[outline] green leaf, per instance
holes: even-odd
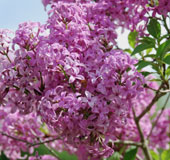
[[[120,153],[118,152],[114,152],[114,154],[110,157],[106,159],[108,160],[120,160]]]
[[[157,154],[152,150],[150,150],[150,153],[153,159],[154,160],[159,160],[159,155]]]
[[[158,59],[155,60],[157,61],[159,65],[165,64],[166,63],[162,60]]]
[[[141,72],[141,74],[145,77],[149,75],[150,74],[152,73],[150,72]]]
[[[155,46],[155,39],[154,39],[150,37],[141,37],[143,38],[139,40],[139,42],[149,44],[154,44]]]
[[[164,150],[161,155],[161,160],[170,160],[170,150]]]
[[[125,153],[124,158],[124,160],[135,160],[136,155],[138,148],[135,146],[131,146],[133,147],[128,148]]]
[[[74,156],[72,153],[72,155],[65,151],[61,152],[58,152],[58,157],[62,160],[78,160],[78,159],[75,154]]]
[[[160,37],[158,41],[161,42],[163,39],[168,37],[169,35],[170,37],[170,34],[165,34],[167,35],[162,35],[164,36]]]
[[[137,67],[138,65],[137,70],[140,70],[145,67],[152,64],[152,62],[142,60],[138,62]]]
[[[65,160],[78,160],[76,156],[77,155],[71,154],[70,154],[67,152],[66,151],[60,152],[57,151],[52,149],[60,159]],[[39,155],[52,155],[53,157],[53,155],[45,145],[40,145],[39,147],[35,149],[34,156],[36,152],[37,151]]]
[[[152,68],[153,70],[154,68],[155,72],[156,70],[159,75],[160,73],[159,65],[152,63],[151,66],[152,64]]]
[[[128,42],[132,48],[135,48],[136,41],[137,35],[138,37],[138,32],[134,31],[135,32],[130,32],[128,36]]]
[[[143,43],[139,45],[134,49],[134,50],[131,55],[135,55],[135,54],[150,48],[154,48],[154,44],[153,43],[147,44],[148,43]]]
[[[40,131],[46,135],[50,134],[49,133],[48,127],[47,127],[46,123],[43,123],[39,129],[40,129]]]
[[[124,51],[130,53],[131,55],[132,51],[131,50],[127,48],[128,49],[124,49]]]
[[[152,49],[154,48],[150,48],[146,50],[146,54],[148,55],[151,51],[152,53]]]
[[[151,34],[154,38],[158,39],[160,37],[161,33],[161,26],[159,22],[154,18],[152,18],[149,23],[147,27],[147,29],[150,35]]]
[[[170,54],[167,54],[163,60],[163,62],[168,63],[166,64],[170,64]]]
[[[151,55],[146,55],[143,57],[148,57],[155,58],[155,54],[149,54]]]
[[[52,148],[49,150],[44,144],[40,145],[39,147],[35,148],[34,153],[30,155],[30,153],[26,152],[22,152],[22,156],[26,155],[31,156],[35,156],[37,151],[39,153],[37,154],[41,156],[44,155],[50,155],[54,156],[51,151],[49,151],[51,150],[58,156],[56,157],[58,157],[62,160],[69,160],[67,159],[72,160],[77,160],[79,159],[75,156],[77,155],[71,154],[69,154],[69,153],[65,151],[61,152],[59,152],[53,149]]]
[[[157,78],[151,80],[149,81],[154,81],[159,82],[162,80],[160,79],[155,79]]]
[[[149,117],[151,121],[154,120],[157,115],[157,111],[155,111],[153,115],[152,113],[152,116]],[[152,154],[151,153],[151,155],[152,155]]]
[[[166,69],[165,73],[168,78],[170,75],[170,66]]]
[[[156,55],[158,58],[159,56],[161,60],[169,50],[170,48],[170,40],[167,40],[167,41],[163,43],[158,47]]]
[[[9,160],[5,155],[3,151],[2,151],[0,156],[0,160]]]
[[[36,152],[38,152],[38,155],[53,155],[49,150],[43,143],[42,145],[40,145],[37,149],[36,147],[33,155],[35,155]]]

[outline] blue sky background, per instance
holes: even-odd
[[[19,24],[26,21],[38,21],[44,23],[47,19],[47,14],[44,10],[44,8],[41,2],[41,0],[0,0],[0,28],[5,28],[15,30],[17,29],[18,25]]]

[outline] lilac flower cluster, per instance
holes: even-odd
[[[1,110],[0,120],[1,126],[0,128],[1,132],[5,133],[0,136],[0,143],[1,141],[0,151],[3,151],[7,157],[8,157],[12,160],[21,159],[25,159],[26,157],[27,156],[22,157],[21,154],[21,150],[24,152],[28,152],[32,153],[34,150],[34,148],[32,147],[28,147],[28,144],[23,142],[24,141],[28,142],[29,143],[34,143],[37,141],[38,143],[38,138],[40,138],[44,136],[44,135],[40,130],[41,124],[37,117],[34,113],[32,113],[26,116],[22,116],[18,113],[12,114],[8,111],[10,109],[8,108],[4,110],[1,106]],[[5,135],[8,135],[14,137],[12,138],[11,138]]]
[[[145,109],[147,103],[151,101],[155,94],[144,87],[147,82],[151,88],[155,88],[154,83],[150,83],[136,70],[135,65],[137,61],[121,50],[113,49],[117,36],[114,30],[119,26],[134,30],[134,29],[143,31],[144,27],[140,26],[139,22],[147,23],[148,19],[144,16],[148,8],[146,7],[147,1],[145,0],[116,1],[104,0],[95,1],[85,0],[78,1],[72,0],[52,2],[48,0],[42,2],[46,5],[51,2],[51,8],[48,13],[49,17],[45,26],[35,22],[27,22],[20,24],[13,38],[10,38],[10,32],[6,30],[0,30],[0,58],[1,62],[0,67],[0,118],[1,124],[0,131],[17,139],[13,139],[0,133],[1,148],[9,158],[20,158],[20,150],[27,151],[28,147],[23,141],[16,141],[19,138],[30,143],[36,143],[40,139],[45,139],[46,134],[41,131],[42,122],[47,125],[51,133],[61,139],[50,145],[58,149],[66,149],[77,154],[80,160],[98,160],[102,157],[108,157],[114,152],[114,146],[109,146],[109,143],[118,139],[123,140],[129,139],[136,141],[140,140],[139,134],[133,119],[132,106],[136,109],[136,113],[139,114]],[[159,122],[156,131],[151,136],[151,146],[158,142],[161,147],[169,140],[165,135],[166,139],[163,143],[159,140],[154,138],[168,128],[168,119],[162,118]],[[153,123],[149,120],[150,115],[145,115],[140,123],[146,136],[148,135],[148,128],[151,129]],[[32,160],[41,157],[37,156],[29,158]],[[162,128],[162,124],[167,124]],[[144,123],[148,123],[147,127]]]
[[[140,125],[144,136],[148,138],[149,147],[155,151],[156,152],[157,152],[157,148],[168,149],[168,144],[170,141],[170,131],[169,127],[170,121],[170,108],[166,108],[163,112],[159,110],[158,112],[156,105],[154,105],[150,111],[145,116],[144,115],[140,121]],[[140,135],[134,119],[133,110],[131,109],[126,119],[126,123],[123,124],[116,128],[115,133],[117,139],[122,140],[131,140],[135,142],[140,142]],[[153,98],[154,94],[152,90],[145,88],[138,98],[136,100],[135,98],[134,106],[136,115],[140,115],[140,114],[147,106]],[[157,90],[158,89],[158,85],[156,82],[150,81],[155,77],[151,76],[146,77],[147,86],[148,86],[153,89]],[[119,149],[123,146],[119,145],[118,146],[114,146],[115,149]],[[139,154],[144,158],[142,153],[143,152],[139,151]],[[161,114],[161,116],[155,116],[156,113],[157,115]]]
[[[59,135],[64,142],[72,145],[81,150],[82,145],[87,147],[87,156],[95,150],[96,154],[92,156],[97,156],[110,155],[113,150],[106,145],[109,139],[115,140],[114,131],[116,127],[124,121],[129,110],[132,104],[132,100],[136,98],[143,89],[144,79],[142,75],[137,72],[134,65],[136,61],[126,54],[119,50],[111,50],[107,41],[108,38],[102,32],[98,37],[93,35],[86,19],[86,8],[74,4],[60,3],[52,5],[52,9],[49,13],[49,18],[46,27],[38,23],[28,22],[20,24],[13,40],[13,54],[14,60],[10,60],[8,68],[4,67],[1,72],[1,76],[2,89],[2,106],[8,107],[11,113],[15,113],[18,109],[20,114],[27,114],[31,112],[37,112],[45,123]],[[101,147],[103,147],[103,151],[101,153]]]
[[[77,4],[81,5],[82,3],[83,7],[87,8],[87,19],[88,19],[90,23],[94,24],[94,30],[98,29],[99,26],[106,26],[108,29],[109,34],[115,30],[112,29],[119,27],[127,28],[131,30],[136,30],[142,32],[143,32],[146,26],[147,20],[148,22],[147,13],[150,9],[148,6],[148,0],[128,0],[124,1],[120,0],[99,0],[95,1],[91,0],[64,0],[64,2]],[[42,0],[43,3],[45,7],[49,4],[52,4],[60,2],[60,0]],[[102,30],[99,32],[102,33]],[[110,26],[109,28],[107,27]]]
[[[157,111],[157,109],[155,104],[150,111],[140,120],[140,125],[142,129],[143,133],[146,137],[150,136],[150,143],[149,145],[153,148],[166,148],[167,142],[169,142],[170,140],[170,138],[168,134],[169,133],[169,129],[168,125],[170,122],[169,118],[168,117],[170,116],[168,107],[167,109],[166,109],[160,119],[159,119],[157,124],[152,132],[152,134],[150,133],[152,126],[152,124],[156,121],[156,117],[151,119],[151,117],[153,117],[156,112],[159,112],[156,114],[160,114],[160,111]],[[121,127],[117,127],[116,132],[117,138],[121,140],[132,140],[138,142],[140,141],[140,138],[137,127],[135,123],[134,118],[133,111],[131,110],[127,116],[126,121],[126,125],[122,124]],[[136,114],[136,115],[140,115],[140,114],[147,106],[149,102],[153,99],[154,95],[153,91],[149,89],[145,88],[142,93],[141,93],[137,99],[135,99],[134,106]],[[158,89],[158,85],[156,82],[148,81],[154,78],[152,76],[148,76],[146,80],[147,80],[147,86],[148,86],[153,89]],[[157,145],[157,147],[154,146]]]
[[[140,0],[128,0],[124,1],[120,0],[72,0],[64,0],[63,2],[71,3],[82,4],[88,8],[88,13],[89,17],[88,18],[94,22],[95,26],[95,31],[98,26],[98,24],[104,24],[104,23],[108,25],[113,29],[121,26],[123,29],[125,28],[129,29],[133,31],[134,30],[138,31],[141,35],[143,35],[146,28],[146,25],[148,21],[148,16],[152,11],[152,16],[154,16],[157,14],[162,15],[166,18],[168,16],[168,12],[170,12],[170,4],[169,0]],[[42,4],[43,3],[45,7],[50,4],[56,3],[60,1],[61,0],[42,0]]]

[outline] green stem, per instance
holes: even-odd
[[[129,145],[133,145],[138,147],[142,147],[142,143],[138,142],[131,141],[125,140],[127,141],[118,140],[113,142],[115,144],[120,144]]]
[[[161,93],[163,92],[160,93],[159,91],[163,86],[165,84],[161,84],[161,85],[157,91],[154,98],[153,98],[151,102],[145,109],[146,110],[142,110],[144,111],[137,117],[136,116],[136,121],[140,122],[139,121],[147,112],[149,112],[152,107],[157,101],[158,99],[162,97],[162,96],[166,94],[167,93]]]
[[[170,34],[170,30],[169,29],[166,22],[166,18],[163,16],[162,16],[164,24],[164,26],[168,34]]]
[[[41,71],[40,72],[40,79],[41,83],[40,88],[39,88],[41,92],[43,92],[45,88],[45,84],[44,84]]]
[[[154,123],[153,124],[149,134],[148,135],[147,139],[149,139],[149,138],[151,135],[153,130],[157,123],[159,119],[163,113],[164,109],[165,109],[167,104],[170,97],[170,92],[162,108],[160,113],[157,117]]]
[[[11,59],[9,58],[8,54],[5,54],[10,63],[12,63]]]
[[[58,155],[57,155],[53,149],[52,149],[47,145],[45,145],[51,154],[59,160],[61,160]]]
[[[66,73],[62,65],[59,65],[59,66],[65,77],[68,82],[69,82],[69,77]],[[75,87],[73,83],[69,83],[69,85],[73,92],[76,92]]]
[[[145,138],[140,125],[139,122],[138,117],[136,117],[136,114],[134,108],[132,108],[133,110],[134,120],[138,130],[140,137],[142,145],[142,147],[141,147],[144,153],[146,160],[152,160],[151,154],[150,154],[147,141]]]

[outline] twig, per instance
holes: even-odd
[[[158,90],[157,90],[155,95],[151,102],[145,109],[146,110],[142,110],[144,111],[137,117],[136,116],[136,121],[139,121],[149,110],[150,112],[150,110],[155,103],[156,103],[159,98],[166,94],[167,93],[161,93],[159,92],[160,90],[163,86],[163,84],[161,84],[161,85]]]
[[[164,90],[157,90],[148,86],[149,85],[145,85],[144,87],[156,92],[158,91],[162,93],[166,93],[170,92],[170,89]]]
[[[137,153],[136,158],[139,160],[143,160]]]
[[[132,107],[133,114],[134,116],[134,120],[138,130],[140,137],[142,145],[142,147],[141,147],[145,155],[146,159],[147,160],[152,160],[152,158],[149,151],[148,145],[143,133],[139,123],[138,117],[136,117],[136,114],[134,108]]]
[[[10,63],[12,63],[11,59],[9,58],[8,54],[5,54]]]
[[[153,124],[149,134],[148,133],[147,140],[151,135],[153,130],[157,123],[163,112],[166,107],[167,104],[170,97],[170,92],[162,108],[160,113],[157,117],[155,121],[154,123],[153,121]]]
[[[161,93],[166,93],[170,92],[169,88],[168,90],[164,90],[162,91],[160,90]]]
[[[29,145],[31,145],[33,144],[25,140],[14,137],[5,133],[1,131],[0,130],[0,134],[7,137],[17,141],[20,141],[25,143]]]
[[[56,140],[59,140],[61,138],[57,137],[49,140],[43,141],[40,140],[40,142],[31,144],[30,146],[34,146],[43,144],[52,142]]]
[[[45,145],[47,149],[48,149],[51,154],[59,160],[61,160],[58,155],[59,154],[55,153],[55,151],[47,145]],[[38,144],[45,144],[43,143],[46,142],[46,143],[49,142],[51,141],[45,141],[44,142],[42,141],[40,139],[40,143]]]
[[[142,144],[143,143],[145,139],[144,140],[144,136],[141,128],[139,122],[138,118],[137,120],[138,116],[137,118],[136,115],[134,108],[132,107],[133,114],[135,123],[136,123],[137,128],[141,139]]]
[[[56,140],[57,140],[61,139],[58,137],[48,140],[44,141],[38,140],[41,142],[33,143],[29,142],[25,140],[18,138],[15,137],[7,134],[1,131],[0,130],[0,134],[7,137],[17,141],[20,141],[24,143],[28,144],[29,147],[43,144],[52,142]]]
[[[139,147],[142,147],[142,143],[139,142],[129,141],[118,140],[113,142],[115,144],[119,144],[132,145]]]
[[[162,16],[164,24],[164,26],[168,34],[170,34],[170,30],[169,30],[166,22],[166,18],[163,16]]]
[[[156,89],[152,88],[146,84],[145,83],[144,88],[147,88],[153,91],[158,91]]]
[[[59,160],[61,160],[57,154],[55,153],[53,149],[52,149],[47,145],[45,145],[51,154]]]
[[[38,145],[47,143],[60,139],[58,137],[50,140],[43,141],[39,140],[41,142],[35,143],[31,143],[25,140],[14,137],[5,133],[1,131],[0,130],[0,134],[7,137],[17,141],[19,141],[27,144],[28,146],[29,147]],[[52,155],[60,160],[61,160],[58,156],[54,151],[55,150],[53,150],[47,145],[45,145],[49,151]]]

